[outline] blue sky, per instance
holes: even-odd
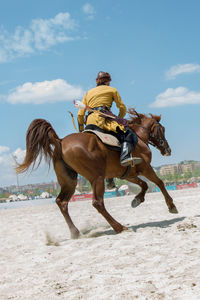
[[[94,86],[97,73],[101,70],[111,73],[113,86],[117,88],[123,100],[127,107],[135,107],[138,112],[162,115],[161,123],[166,127],[166,136],[172,149],[172,156],[167,158],[161,156],[157,150],[153,149],[152,166],[175,163],[185,160],[200,160],[200,140],[199,136],[200,122],[200,42],[199,37],[200,21],[199,16],[200,4],[198,0],[187,1],[183,0],[130,0],[74,1],[60,0],[26,1],[22,0],[14,1],[9,0],[0,2],[0,91],[0,186],[16,184],[16,176],[13,171],[13,154],[20,160],[24,156],[26,131],[31,121],[36,118],[44,118],[50,122],[61,138],[75,131],[67,111],[71,110],[76,117],[77,111],[73,106],[73,99],[81,99],[85,92]],[[54,181],[56,177],[51,169],[48,174],[48,167],[43,163],[39,170],[28,176],[24,175],[19,176],[19,184]]]

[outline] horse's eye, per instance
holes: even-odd
[[[164,142],[163,139],[160,143],[161,146],[164,146]]]

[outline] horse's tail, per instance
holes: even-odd
[[[44,156],[45,160],[50,164],[51,159],[55,156],[61,157],[61,140],[58,136],[50,123],[43,119],[35,119],[30,124],[26,134],[26,155],[22,164],[18,164],[16,168],[16,173],[21,173],[27,171],[32,164],[32,169],[34,169],[36,162],[37,158],[39,159],[36,168],[39,166],[43,156]]]

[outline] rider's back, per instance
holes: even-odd
[[[119,107],[120,111],[120,115],[124,115],[122,117],[124,116],[126,112],[126,108],[122,101],[121,100],[120,96],[116,88],[109,86],[105,85],[101,85],[94,88],[93,88],[87,92],[83,100],[83,103],[88,105],[88,106],[92,108],[101,106],[105,106],[110,109],[112,105],[112,102],[115,101],[116,105]]]

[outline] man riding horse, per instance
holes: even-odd
[[[137,157],[132,157],[132,153],[134,150],[138,141],[137,136],[131,129],[121,124],[121,122],[118,122],[118,118],[115,119],[107,118],[100,113],[104,113],[109,115],[112,104],[114,101],[119,109],[119,120],[125,116],[126,112],[126,107],[122,101],[120,96],[117,90],[110,86],[111,78],[109,73],[100,71],[97,76],[96,81],[96,87],[88,91],[81,102],[92,109],[88,114],[86,118],[86,129],[91,128],[91,124],[95,128],[97,127],[107,132],[114,132],[118,138],[121,144],[121,148],[120,163],[123,166],[135,165],[141,163],[141,158]],[[84,128],[84,121],[85,109],[79,109],[78,113],[78,117],[79,131],[82,132]]]
[[[133,119],[126,123],[129,127],[121,126],[123,120],[112,115],[112,119],[103,118],[103,115],[111,115],[110,109],[113,101],[115,102],[120,111],[120,117],[124,116],[126,112],[126,107],[122,102],[117,90],[109,86],[111,79],[109,74],[100,72],[97,77],[97,87],[89,91],[82,102],[93,109],[86,108],[91,112],[88,116],[86,126],[98,126],[103,130],[112,131],[119,136],[122,145],[121,156],[119,160],[119,153],[103,144],[97,136],[86,131],[83,133],[74,133],[60,139],[49,122],[43,119],[36,119],[32,121],[26,133],[26,154],[23,162],[17,166],[16,170],[18,174],[26,171],[32,166],[37,168],[43,156],[49,164],[52,160],[57,179],[61,188],[60,192],[56,199],[56,202],[68,225],[72,238],[79,238],[80,232],[73,222],[69,214],[68,204],[75,191],[77,184],[77,178],[78,174],[84,177],[90,182],[92,189],[92,204],[111,226],[117,234],[129,228],[120,223],[111,216],[105,207],[104,202],[105,183],[103,179],[112,177],[123,178],[126,174],[126,180],[141,187],[141,191],[136,195],[131,204],[132,207],[136,207],[145,201],[145,195],[149,185],[137,175],[142,175],[157,185],[161,190],[170,213],[178,213],[177,209],[171,197],[168,193],[163,182],[156,174],[151,165],[152,154],[150,149],[147,144],[149,142],[160,150],[162,155],[171,155],[171,150],[165,137],[165,132],[164,128],[160,123],[161,116],[153,116],[149,117],[141,114],[137,114],[137,119],[134,118],[135,114],[133,110]],[[140,162],[140,158],[131,158],[131,151],[135,151],[136,156],[142,156],[142,163],[131,168],[126,166],[130,164],[136,164]],[[78,114],[80,130],[83,131],[83,119],[85,111],[83,110]],[[140,138],[137,145],[137,137],[132,130],[135,130]],[[115,122],[116,119],[121,122]]]

